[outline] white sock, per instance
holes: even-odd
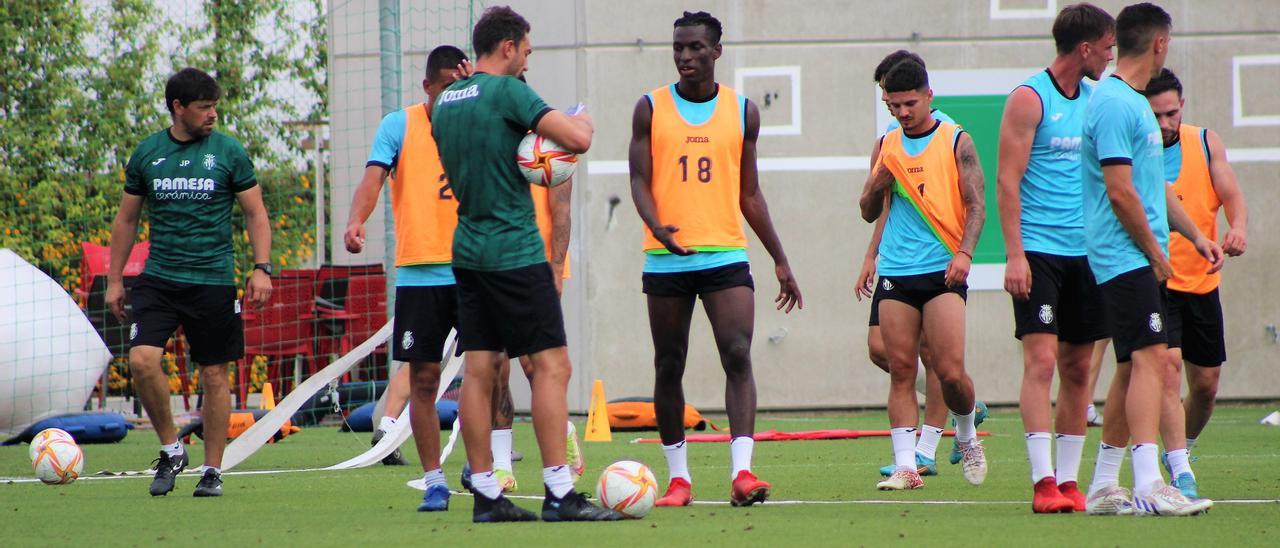
[[[1166,457],[1170,466],[1171,471],[1171,475],[1175,478],[1184,473],[1192,474],[1194,478],[1194,474],[1189,464],[1189,453],[1187,449],[1178,449],[1166,453]]]
[[[683,440],[673,445],[663,445],[663,451],[668,464],[669,474],[669,479],[682,478],[691,484],[691,477],[688,470],[687,459],[687,449],[686,442]]]
[[[447,486],[446,478],[441,468],[437,468],[437,469],[425,472],[423,478],[426,486],[429,487],[437,485]]]
[[[389,432],[396,423],[395,418],[388,416],[384,416],[380,419],[378,429],[384,432]]]
[[[1057,455],[1056,481],[1060,485],[1070,482],[1078,482],[1078,475],[1086,436],[1080,435],[1058,434],[1056,439]]]
[[[1146,495],[1152,492],[1155,482],[1164,483],[1160,470],[1158,455],[1158,446],[1152,442],[1145,444],[1135,444],[1131,450],[1133,461],[1134,493],[1138,495]]]
[[[749,436],[740,436],[730,440],[731,460],[731,481],[736,478],[741,471],[750,471],[751,467],[754,439]]]
[[[1050,434],[1046,432],[1030,432],[1025,434],[1025,439],[1031,470],[1031,480],[1034,485],[1045,478],[1054,476],[1054,471],[1052,463],[1051,444]]]
[[[913,427],[891,428],[891,441],[894,454],[895,466],[898,468],[916,469],[915,452],[914,448],[917,429]]]
[[[955,439],[962,444],[973,441],[976,437],[976,427],[975,423],[976,413],[976,408],[967,414],[963,415],[952,413],[956,421]]]
[[[493,500],[501,496],[502,492],[493,471],[481,473],[473,473],[471,478],[472,490],[484,497]]]
[[[1190,452],[1196,444],[1197,438],[1191,438],[1189,436],[1186,440],[1187,444],[1186,448],[1188,452]]]
[[[574,483],[568,465],[560,465],[552,467],[545,467],[543,470],[544,483],[555,498],[562,498],[573,490]]]
[[[1125,452],[1123,447],[1115,447],[1100,442],[1095,465],[1095,469],[1088,493],[1090,497],[1101,488],[1119,484],[1119,471],[1124,459]]]
[[[493,464],[495,470],[503,470],[509,472],[513,471],[511,456],[513,443],[512,430],[508,429],[496,429],[491,431],[491,449]]]
[[[916,443],[915,449],[915,453],[931,460],[935,460],[937,446],[945,429],[925,424],[922,428],[920,435]]]
[[[181,439],[180,439],[172,444],[162,445],[161,450],[168,454],[171,457],[175,457],[180,455],[184,452]]]
[[[1097,412],[1095,404],[1089,404],[1087,408],[1086,418],[1088,422],[1097,423],[1100,417]]]
[[[215,474],[220,476],[221,472],[220,468],[215,467],[211,467],[205,466],[205,471],[207,471],[212,470]]]

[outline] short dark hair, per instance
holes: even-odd
[[[520,15],[508,6],[495,6],[486,9],[474,28],[472,35],[472,44],[477,56],[482,56],[494,53],[504,40],[512,40],[518,45],[531,30],[530,24]]]
[[[1118,55],[1124,57],[1139,55],[1145,52],[1151,45],[1157,32],[1170,30],[1172,26],[1172,18],[1163,8],[1150,3],[1145,2],[1127,6],[1121,11],[1116,20],[1116,32]]]
[[[192,102],[204,100],[217,101],[222,97],[222,90],[214,78],[207,73],[195,68],[187,67],[180,70],[168,79],[165,88],[166,107],[172,115],[174,111],[173,103],[176,99],[184,108]]]
[[[883,87],[885,92],[891,93],[908,91],[923,90],[929,87],[928,75],[924,65],[909,58],[901,61],[893,66],[885,75]]]
[[[1147,97],[1152,97],[1168,91],[1175,91],[1180,99],[1183,94],[1183,88],[1181,83],[1177,76],[1169,68],[1163,68],[1157,76],[1151,79],[1143,93]]]
[[[1067,54],[1071,52],[1082,42],[1092,42],[1100,39],[1107,34],[1115,32],[1116,23],[1114,18],[1103,9],[1088,3],[1079,3],[1065,7],[1060,11],[1055,20],[1052,31],[1058,54]]]
[[[685,11],[682,16],[674,21],[673,28],[702,25],[700,26],[704,26],[709,36],[712,45],[719,44],[722,34],[722,26],[720,21],[707,12],[703,11],[693,12]]]
[[[925,67],[925,61],[917,54],[906,50],[900,49],[884,57],[875,70],[873,77],[874,82],[880,83],[894,66],[903,60],[910,59]]]
[[[432,50],[429,54],[427,60],[425,77],[429,81],[434,81],[439,75],[441,71],[455,68],[468,58],[463,51],[456,47],[451,45],[441,45]]]

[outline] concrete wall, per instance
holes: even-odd
[[[1049,32],[1054,13],[1067,2],[1050,0],[886,1],[717,0],[698,4],[724,21],[724,54],[717,64],[718,80],[732,86],[737,74],[764,67],[787,67],[773,76],[747,77],[741,90],[761,106],[764,125],[777,128],[760,138],[761,180],[775,223],[806,298],[806,309],[785,316],[771,307],[777,288],[770,259],[753,236],[750,246],[757,287],[755,366],[761,408],[796,408],[883,405],[888,378],[866,360],[867,303],[854,300],[852,287],[871,229],[857,217],[856,201],[876,132],[878,110],[871,73],[883,54],[904,47],[924,55],[931,71],[1016,68],[1034,71],[1047,65],[1055,54]],[[649,395],[652,389],[652,351],[641,284],[641,226],[630,201],[625,162],[632,108],[642,93],[675,80],[669,44],[672,21],[693,4],[674,1],[512,1],[533,25],[530,82],[555,107],[585,100],[596,121],[595,144],[576,180],[573,255],[575,276],[565,298],[575,370],[573,407],[585,408],[591,378],[603,378],[610,397]],[[1280,295],[1267,267],[1280,261],[1280,245],[1267,237],[1279,228],[1272,213],[1280,204],[1280,193],[1272,183],[1280,157],[1280,36],[1280,13],[1269,1],[1185,1],[1165,3],[1176,23],[1168,65],[1182,76],[1187,95],[1186,122],[1213,128],[1223,137],[1252,211],[1249,254],[1228,262],[1222,288],[1230,359],[1219,395],[1231,398],[1280,397],[1273,369],[1280,351],[1266,328],[1280,317]],[[352,58],[352,52],[377,44],[377,17],[343,17],[350,4],[335,2],[332,92],[336,181],[356,182],[378,114],[377,57]],[[982,398],[992,402],[1016,402],[1021,375],[1021,352],[1014,338],[1009,298],[1003,291],[972,291],[968,310],[967,365]],[[722,408],[723,379],[705,315],[695,314],[686,379],[687,401],[701,408]],[[344,222],[346,196],[334,189],[334,218]],[[424,36],[420,51],[406,55],[419,66],[434,37]],[[418,97],[419,67],[405,87]],[[1100,2],[1115,14],[1124,3]],[[999,222],[991,203],[987,222]],[[448,39],[466,41],[465,32]],[[420,3],[404,1],[406,11]]]

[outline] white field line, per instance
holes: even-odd
[[[865,500],[769,500],[764,504],[771,505],[961,505],[981,506],[986,505],[1013,505],[1030,504],[1025,500],[1012,501],[1008,500],[913,500],[867,499]],[[239,471],[226,471],[223,475],[231,476],[310,472],[335,472],[322,468],[308,468],[304,469]],[[76,481],[110,480],[144,478],[150,478],[149,471],[140,471],[111,476],[92,476],[83,477]],[[1280,499],[1229,499],[1213,501],[1217,504],[1280,504]],[[0,478],[0,484],[19,484],[38,483],[39,480],[32,478]],[[505,495],[510,499],[541,501],[544,497],[533,495]],[[728,501],[694,501],[694,505],[722,506],[729,505]],[[453,495],[472,496],[471,493],[454,491]],[[181,475],[190,476],[196,475],[195,471],[188,471]]]

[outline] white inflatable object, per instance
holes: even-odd
[[[33,423],[48,417],[82,410],[93,388],[110,361],[110,353],[82,310],[58,283],[8,249],[0,249],[0,436],[13,436]]]

